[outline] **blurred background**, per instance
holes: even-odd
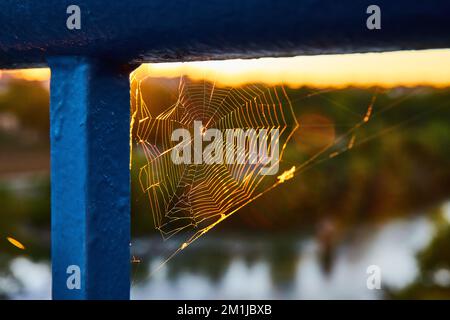
[[[341,154],[314,162],[308,169],[240,210],[160,268],[161,263],[180,245],[171,239],[164,241],[154,228],[148,200],[140,187],[137,175],[142,154],[134,147],[132,174],[132,299],[246,299],[257,298],[280,299],[349,299],[450,298],[450,51],[430,50],[426,52],[284,58],[217,62],[143,65],[139,68],[141,89],[147,101],[163,110],[169,107],[176,96],[180,75],[194,79],[215,82],[217,86],[237,86],[247,83],[261,83],[267,86],[284,84],[300,126],[287,148],[284,161],[302,164],[361,121],[371,104],[373,108],[370,120],[356,132],[353,148]],[[49,299],[51,283],[50,264],[49,96],[49,69],[0,71],[0,299]],[[368,290],[366,268],[371,265],[379,265],[382,277],[382,290]],[[20,241],[24,248],[19,248],[8,241],[7,236]]]

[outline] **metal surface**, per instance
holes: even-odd
[[[50,65],[52,69],[51,88],[51,181],[53,298],[58,299],[129,299],[130,277],[129,231],[130,226],[129,205],[130,186],[129,175],[129,89],[128,76],[98,62],[82,58],[65,57],[50,59]],[[74,265],[81,269],[81,289],[69,289],[67,285],[67,268]]]
[[[37,1],[33,0],[3,0],[0,4],[0,67],[5,68],[46,65],[49,56],[70,55],[94,56],[106,60],[115,60],[120,62],[175,61],[234,58],[239,57],[246,58],[266,56],[289,56],[301,54],[313,54],[435,48],[450,47],[450,26],[448,19],[450,4],[448,0],[413,1],[407,0],[253,0],[135,0],[131,1],[81,0],[76,1],[60,0]],[[380,5],[382,14],[382,30],[370,30],[366,29],[367,7],[372,4]],[[81,10],[81,30],[66,29],[66,7],[71,4],[78,4]]]

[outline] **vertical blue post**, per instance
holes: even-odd
[[[77,57],[59,57],[48,60],[51,70],[51,102],[50,107],[51,133],[51,173],[52,247],[52,294],[54,299],[129,299],[130,283],[130,220],[129,131],[130,103],[128,74],[121,73],[108,65],[92,59]],[[76,282],[76,267],[80,270],[80,289],[72,288]]]

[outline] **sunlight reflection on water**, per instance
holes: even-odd
[[[293,280],[283,284],[274,277],[270,270],[283,262],[276,259],[271,261],[263,256],[257,258],[250,264],[239,254],[234,253],[216,282],[204,273],[181,269],[172,276],[166,266],[149,278],[137,279],[132,287],[131,293],[132,299],[329,299],[333,298],[348,299],[375,299],[383,297],[379,290],[368,290],[366,286],[366,267],[372,264],[380,265],[382,272],[382,284],[395,289],[400,289],[413,281],[418,272],[415,254],[429,242],[434,232],[432,223],[426,217],[420,216],[408,220],[395,220],[375,228],[371,228],[356,240],[346,241],[336,248],[335,258],[330,273],[323,272],[321,264],[318,244],[315,239],[309,238],[297,243],[293,254],[294,272]],[[10,275],[6,277],[0,277],[0,289],[13,299],[49,299],[51,283],[50,268],[48,263],[31,261],[26,257],[17,257],[9,263]],[[161,258],[153,258],[149,264],[140,266],[149,272],[161,263]],[[209,239],[202,239],[211,252],[216,250],[214,242],[208,245]],[[269,239],[264,241],[265,251],[272,243]],[[444,206],[447,216],[450,209],[448,204]],[[237,243],[242,240],[233,238],[227,239]],[[228,241],[222,238],[213,241]]]
[[[417,268],[415,254],[429,242],[433,233],[432,225],[422,216],[409,221],[396,221],[385,225],[364,241],[344,245],[338,248],[333,268],[329,274],[322,272],[320,264],[319,250],[315,240],[307,240],[302,243],[297,258],[297,264],[293,285],[287,288],[274,283],[269,270],[269,262],[262,259],[249,266],[238,256],[234,257],[218,283],[214,283],[203,276],[190,273],[181,273],[174,279],[169,279],[165,267],[155,274],[152,280],[138,283],[132,288],[132,298],[137,299],[330,299],[334,298],[347,299],[373,299],[380,298],[380,292],[376,290],[368,290],[366,286],[366,267],[372,264],[378,264],[382,270],[383,282],[394,288],[402,288],[411,282],[417,274]],[[162,261],[154,261],[148,270],[152,270]]]

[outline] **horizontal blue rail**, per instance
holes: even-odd
[[[45,65],[49,56],[62,55],[79,55],[100,57],[104,59],[125,62],[196,60],[218,58],[277,56],[289,56],[301,54],[313,54],[450,47],[450,26],[449,22],[450,0],[413,1],[409,0],[211,0],[144,0],[122,1],[98,0],[48,0],[44,1],[26,0],[1,0],[0,5],[0,68]],[[367,7],[375,3],[381,8],[382,30],[370,30],[366,29]],[[81,11],[81,30],[66,29],[67,7],[71,4],[77,4]]]

